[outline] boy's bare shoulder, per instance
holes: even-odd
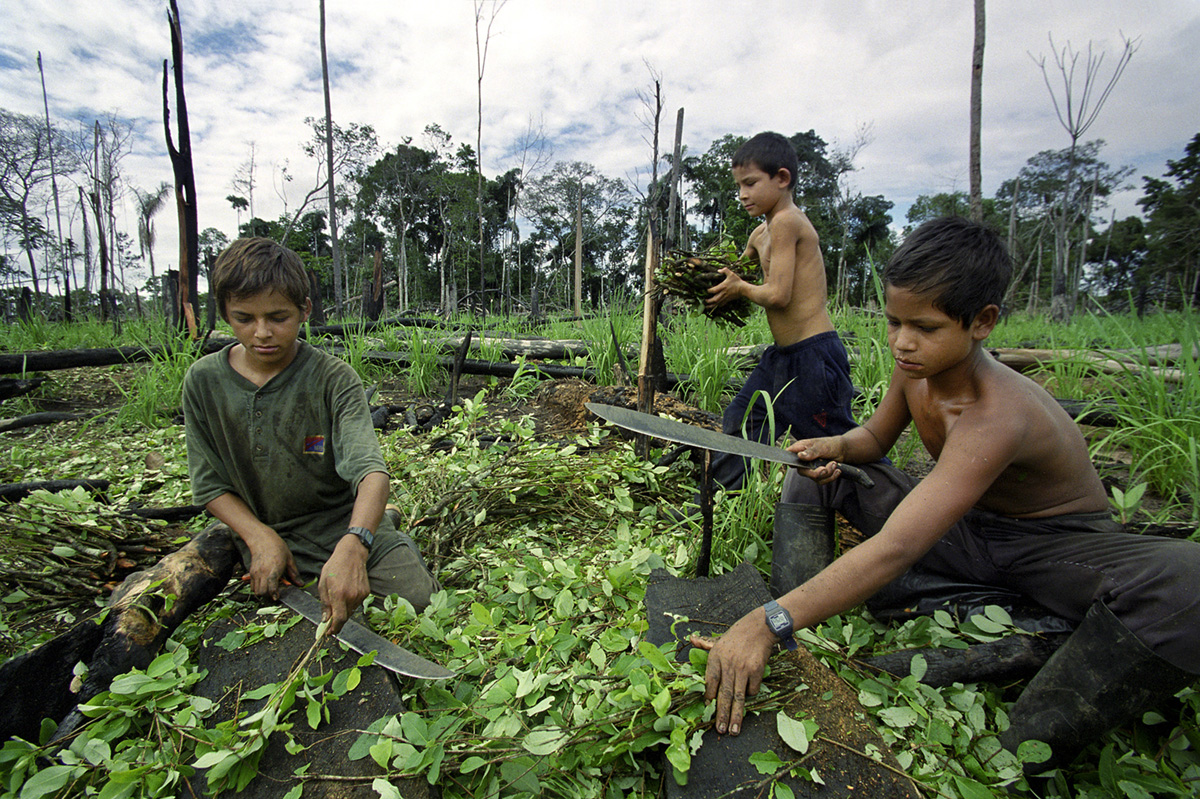
[[[778,211],[770,221],[769,226],[773,234],[777,232],[791,233],[797,240],[806,239],[817,240],[818,234],[808,217],[797,206],[793,204],[788,207]],[[768,225],[764,222],[763,227]]]
[[[1046,390],[1029,378],[992,360],[991,367],[980,374],[978,399],[965,410],[959,420],[965,434],[946,445],[971,449],[970,456],[995,458],[1002,470],[980,500],[982,506],[995,512],[1016,516],[1089,511],[1107,508],[1105,494],[1091,461],[1086,442],[1075,422]]]

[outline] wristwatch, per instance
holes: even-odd
[[[770,600],[764,606],[767,625],[771,630],[789,650],[796,650],[798,646],[793,636],[793,621],[789,613],[776,600]]]
[[[369,552],[372,548],[375,535],[367,528],[358,526],[348,528],[346,535],[355,535],[366,548]]]

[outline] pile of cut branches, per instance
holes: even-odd
[[[759,264],[740,255],[733,242],[726,240],[701,253],[678,250],[670,250],[665,253],[655,276],[655,290],[659,297],[672,296],[697,309],[718,323],[744,326],[753,306],[749,299],[739,298],[715,308],[707,307],[704,302],[711,296],[707,291],[726,279],[719,269],[727,268],[748,282],[757,283],[761,281],[761,269]]]
[[[149,566],[177,544],[178,530],[170,531],[160,523],[125,517],[99,504],[82,488],[59,492],[35,491],[19,503],[7,504],[0,513],[0,533],[5,541],[0,557],[0,592],[11,620],[19,623],[24,610],[60,608],[106,594],[130,572]]]

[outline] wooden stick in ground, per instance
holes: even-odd
[[[647,413],[652,412],[655,388],[652,371],[652,363],[653,343],[656,335],[657,315],[657,305],[653,297],[654,275],[657,268],[657,255],[653,225],[649,225],[647,233],[647,239],[645,263],[645,289],[643,301],[643,324],[638,377],[638,387],[637,404],[638,410]],[[649,458],[649,437],[639,434],[636,438],[637,450],[641,457]]]
[[[697,563],[697,577],[709,577],[713,532],[713,485],[711,464],[712,458],[712,450],[705,450],[704,454],[699,501],[702,521],[702,536],[701,549]]]

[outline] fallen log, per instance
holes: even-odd
[[[29,379],[18,379],[6,378],[0,379],[0,400],[3,400],[25,395],[35,390],[45,382],[46,377],[40,377]]]
[[[223,590],[239,557],[228,533],[209,530],[146,570],[130,575],[110,597],[108,612],[101,625],[90,619],[29,652],[10,659],[0,667],[0,741],[15,736],[37,742],[42,718],[60,721],[54,740],[63,740],[84,720],[77,707],[108,688],[114,677],[135,668],[147,667],[165,640],[192,611]],[[74,667],[80,661],[87,663],[87,678],[76,685]]]
[[[1032,677],[1069,636],[1069,633],[1048,633],[1035,635],[1010,635],[995,641],[973,645],[965,649],[929,648],[906,650],[872,657],[858,662],[901,679],[911,675],[913,659],[919,655],[925,659],[926,669],[918,681],[933,687],[945,687],[953,684],[984,681],[1002,683]]]
[[[109,480],[94,478],[92,479],[68,479],[5,484],[0,484],[0,501],[9,502],[16,502],[26,497],[34,491],[41,490],[52,492],[66,491],[81,487],[94,494],[98,494],[108,490],[111,484]]]
[[[67,421],[73,421],[90,418],[98,414],[79,412],[37,412],[12,419],[0,420],[0,432],[9,432],[30,427],[46,425]]]
[[[79,349],[21,353],[14,354],[8,353],[0,354],[0,373],[6,374],[49,371],[82,367],[107,366],[148,361],[163,351],[161,347],[135,347]]]
[[[1116,375],[1149,373],[1167,382],[1176,383],[1182,382],[1183,371],[1176,368],[1150,366],[1132,357],[1128,359],[1118,359],[1114,357],[1115,352],[1102,353],[1086,350],[1007,348],[989,350],[999,362],[1021,372],[1029,371],[1050,362],[1071,360],[1083,362],[1088,368],[1100,373]]]

